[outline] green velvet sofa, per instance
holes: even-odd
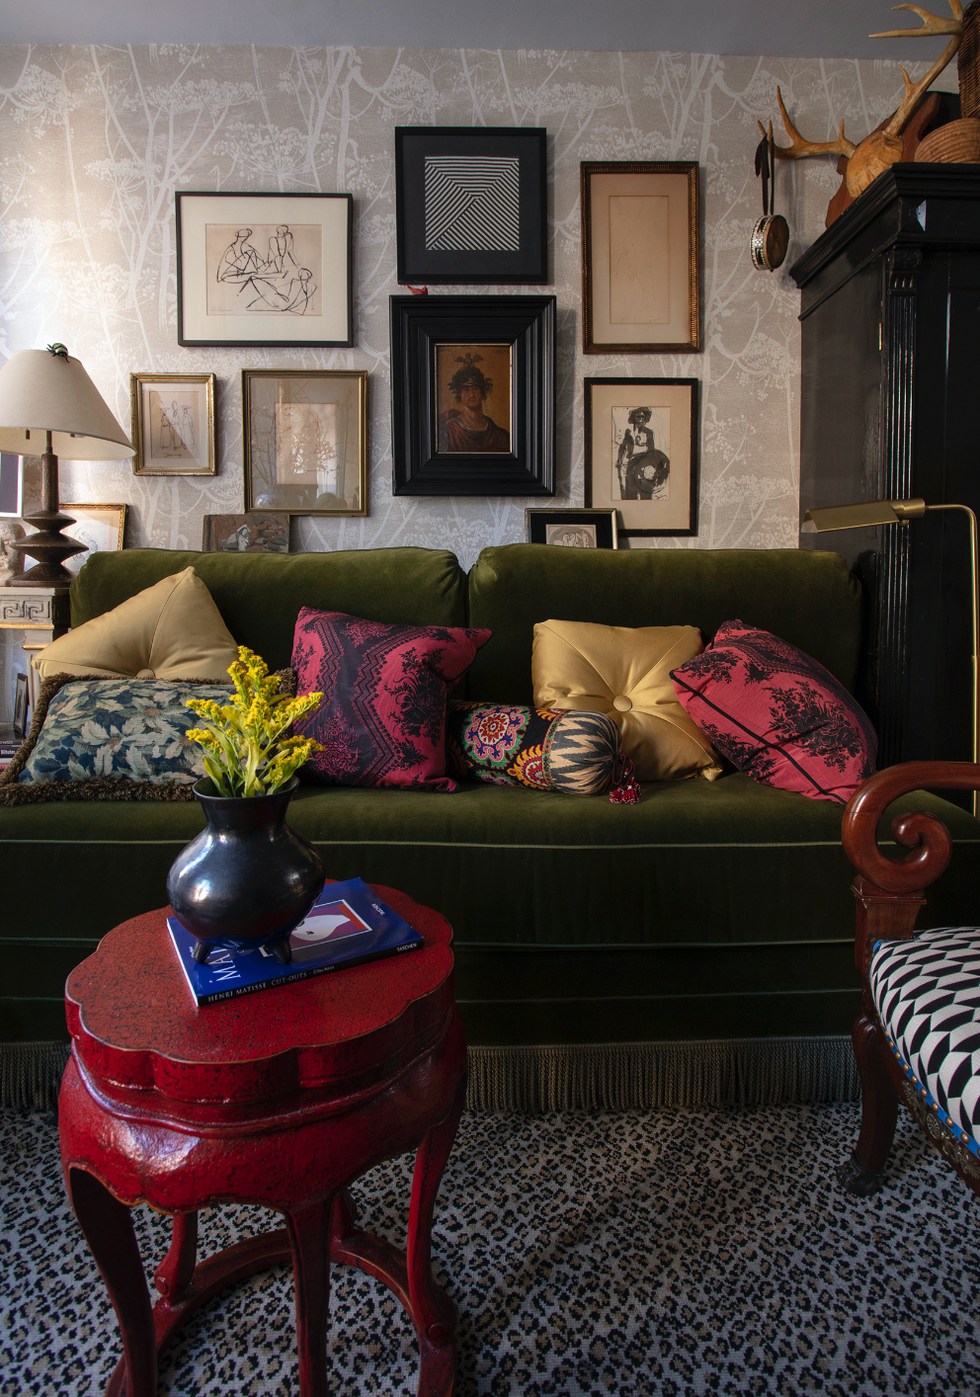
[[[615,1105],[638,1101],[850,1094],[854,1088],[846,1039],[858,1005],[849,867],[840,847],[840,806],[765,787],[734,771],[720,778],[645,785],[638,805],[472,783],[453,794],[303,787],[292,801],[289,819],[319,849],[328,875],[395,886],[443,912],[455,927],[458,995],[474,1057],[477,1099],[484,1104]],[[233,635],[277,667],[288,665],[296,613],[304,604],[392,622],[486,626],[493,632],[465,680],[467,698],[530,703],[533,623],[553,617],[631,627],[689,622],[707,638],[733,616],[773,631],[819,660],[852,690],[861,657],[860,587],[838,554],[808,551],[582,550],[513,545],[486,549],[467,577],[449,552],[412,548],[290,555],[214,554],[141,549],[92,556],[72,586],[72,622],[79,625],[156,581],[193,563]],[[197,804],[57,802],[0,809],[3,915],[0,1039],[24,1044],[65,1039],[61,988],[68,971],[119,921],[164,903],[166,873],[177,852],[203,825]],[[955,921],[966,911],[972,859],[958,858],[931,894],[930,921]],[[920,792],[902,805],[939,811],[959,843],[977,844],[980,826],[960,808]],[[771,1085],[751,1088],[746,1077],[762,1072]]]

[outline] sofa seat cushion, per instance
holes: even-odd
[[[575,800],[556,792],[466,783],[448,800],[424,792],[302,786],[289,804],[289,825],[314,843],[329,875],[395,887],[443,913],[454,926],[458,997],[471,1043],[590,1042],[848,1032],[860,1005],[860,983],[853,964],[853,872],[840,847],[839,809],[755,784],[737,772],[713,782],[676,782],[645,786],[637,806],[613,806],[606,800]],[[204,827],[199,803],[126,805],[88,802],[0,808],[0,872],[5,892],[0,937],[31,948],[8,979],[6,995],[42,995],[61,1003],[68,942],[80,960],[109,929],[129,916],[166,904],[166,873],[182,847]],[[948,826],[960,853],[929,894],[935,916],[952,923],[976,897],[971,883],[979,833],[971,816],[939,798],[917,791],[886,813],[881,833],[899,809],[930,809]],[[49,884],[55,849],[60,887],[71,890],[71,917],[38,926],[39,891]]]
[[[907,941],[879,941],[873,949],[869,978],[876,1012],[896,1059],[928,1107],[974,1156],[980,1155],[977,1142],[980,1137],[980,927],[934,927]]]
[[[111,610],[76,627],[41,650],[32,662],[44,679],[56,674],[153,679],[207,679],[226,683],[229,666],[238,658],[236,645],[208,591],[191,565],[126,599]]]

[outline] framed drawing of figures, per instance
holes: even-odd
[[[673,162],[582,162],[581,169],[583,276],[583,336],[585,353],[698,351],[701,347],[699,252],[699,167],[696,161]]]
[[[627,536],[696,536],[698,525],[698,381],[694,379],[590,378],[585,380],[585,501],[587,506],[618,509],[622,524],[621,533]]]
[[[390,298],[392,371],[393,493],[397,495],[553,495],[555,487],[555,338],[556,307],[555,296],[408,296]]]
[[[467,127],[395,127],[397,274],[399,283],[457,284],[540,284],[548,281],[547,246],[547,135],[545,128]]]
[[[216,475],[214,408],[215,374],[172,374],[135,373],[130,375],[131,403],[131,439],[134,445],[133,470],[134,475]]]
[[[205,193],[180,191],[176,195],[176,223],[178,344],[189,346],[219,345],[344,347],[353,345],[352,250],[352,198],[351,194]]]
[[[245,511],[274,511],[288,515],[335,516],[366,516],[368,512],[366,424],[367,418],[367,372],[362,370],[248,370],[243,371]]]

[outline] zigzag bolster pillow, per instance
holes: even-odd
[[[608,791],[613,803],[634,804],[639,796],[631,761],[620,754],[620,733],[610,716],[600,712],[452,701],[447,726],[447,749],[451,770],[464,779],[493,784],[514,785],[578,795],[597,795]]]

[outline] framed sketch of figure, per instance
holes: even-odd
[[[130,375],[132,441],[134,445],[133,470],[134,475],[215,475],[217,471],[214,406],[215,374],[171,374],[135,373]]]
[[[591,378],[585,379],[585,505],[619,510],[624,536],[696,536],[698,525],[698,385],[697,379]]]

